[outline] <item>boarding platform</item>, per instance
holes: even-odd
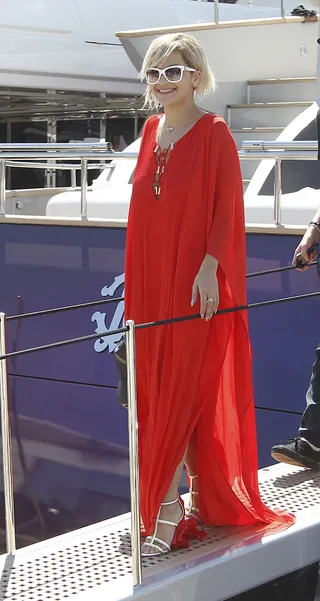
[[[188,550],[179,550],[160,557],[143,558],[143,586],[133,587],[132,579],[130,537],[130,515],[127,514],[18,550],[14,556],[4,555],[0,558],[1,564],[0,599],[10,601],[107,601],[126,599],[161,601],[165,600],[184,601],[221,601],[318,561],[320,557],[320,473],[280,464],[259,471],[260,488],[263,500],[271,507],[281,508],[296,513],[297,523],[285,531],[275,535],[265,535],[264,531],[256,527],[208,528],[206,540],[195,540]]]

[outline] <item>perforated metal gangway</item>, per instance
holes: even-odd
[[[207,528],[207,539],[194,541],[188,550],[179,550],[158,558],[143,559],[143,586],[133,589],[132,582],[130,548],[130,518],[128,514],[19,550],[14,557],[4,556],[0,558],[1,566],[0,601],[64,601],[69,599],[75,601],[114,601],[122,599],[138,599],[188,601],[198,599],[202,601],[220,601],[247,590],[319,560],[320,552],[320,473],[283,465],[276,465],[259,472],[260,488],[263,499],[270,507],[286,509],[297,514],[297,523],[284,532],[274,535],[265,535],[263,528],[252,527],[224,528]]]

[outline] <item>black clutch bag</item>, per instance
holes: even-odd
[[[126,341],[124,336],[116,346],[113,353],[114,355],[117,371],[120,379],[117,391],[117,397],[119,401],[124,407],[128,408],[128,403],[127,380],[127,369],[126,346]]]

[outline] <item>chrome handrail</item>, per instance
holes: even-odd
[[[306,151],[317,151],[318,147],[318,143],[316,140],[298,141],[282,141],[274,140],[276,141],[262,140],[244,140],[242,144],[242,150],[246,152],[267,151],[293,151],[297,152]]]
[[[8,150],[17,151],[21,151],[21,150],[29,152],[42,150],[44,151],[48,150],[57,151],[66,150],[74,152],[96,150],[103,152],[112,152],[112,142],[87,142],[65,143],[51,143],[0,143],[0,153],[5,152]]]
[[[137,158],[138,153],[126,152],[123,151],[119,152],[102,152],[97,149],[87,149],[84,151],[70,152],[66,149],[61,149],[61,151],[54,151],[50,148],[51,144],[48,144],[49,148],[46,152],[42,150],[36,151],[10,151],[10,148],[5,152],[0,152],[0,160],[26,160],[30,159],[39,160],[46,160],[50,159],[55,160],[80,160],[85,157],[89,160],[109,160],[111,161],[118,158],[123,159],[128,159]]]
[[[238,155],[240,160],[274,160],[278,158],[281,160],[317,160],[317,155],[315,152],[307,151],[293,152],[295,151],[261,151],[238,151]]]
[[[55,170],[64,170],[68,171],[77,170],[81,170],[81,163],[76,164],[70,163],[48,163],[16,161],[7,161],[7,167],[18,168],[34,168],[46,170],[46,169]],[[89,170],[96,170],[100,169],[103,170],[107,168],[113,169],[113,166],[109,163],[104,163],[88,163],[87,168]]]

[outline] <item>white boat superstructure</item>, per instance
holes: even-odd
[[[247,102],[246,92],[247,82],[251,80],[260,80],[303,77],[316,77],[318,21],[306,22],[303,17],[288,17],[284,18],[278,17],[253,19],[249,21],[241,20],[215,23],[197,24],[174,27],[122,31],[117,34],[130,58],[137,69],[140,69],[143,58],[151,41],[160,33],[184,31],[196,37],[201,43],[208,57],[214,71],[218,85],[215,95],[201,100],[202,107],[225,116],[227,105],[243,104]],[[313,101],[314,97],[305,100]]]
[[[214,7],[210,3],[187,0],[162,0],[158,3],[137,0],[133,3],[123,0],[113,3],[102,0],[66,0],[58,11],[54,0],[29,0],[23,3],[19,0],[13,0],[2,8],[0,19],[0,31],[2,43],[2,51],[0,55],[1,87],[24,88],[57,89],[115,94],[139,95],[143,88],[137,77],[139,73],[129,60],[115,32],[120,29],[174,26],[197,23],[208,23],[213,19]],[[221,16],[222,20],[248,19],[252,16],[261,17],[276,16],[278,12],[277,8],[267,6],[271,0],[263,0],[265,6],[237,5],[221,5]]]
[[[102,0],[65,0],[62,10],[57,11],[54,0],[20,2],[20,0],[12,0],[0,14],[0,30],[3,50],[0,55],[1,87],[96,92],[121,95],[125,94],[139,95],[143,88],[137,77],[143,54],[152,34],[146,34],[145,28],[156,34],[160,27],[175,27],[179,30],[188,28],[201,38],[216,70],[218,80],[231,82],[246,78],[271,76],[268,69],[269,61],[277,55],[280,76],[306,75],[315,73],[315,50],[312,46],[314,24],[309,24],[301,27],[301,19],[287,17],[285,22],[278,23],[279,7],[272,6],[272,0],[259,0],[259,4],[220,4],[219,12],[221,23],[217,26],[211,23],[214,17],[214,3],[185,0],[162,0],[158,3],[139,0],[131,3],[126,0],[119,0],[113,5]],[[267,31],[272,32],[262,22],[257,34],[257,28],[241,30],[246,19],[274,19],[272,44],[265,45],[257,44],[257,37],[265,39]],[[132,36],[125,35],[119,36],[132,62],[128,58],[115,34],[118,29],[124,31],[133,30]],[[254,50],[263,47],[268,49],[261,62],[260,53]],[[300,47],[307,49],[302,58],[296,50]],[[135,32],[144,27],[144,33],[137,37]],[[279,38],[285,42],[279,54]],[[235,79],[235,63],[239,75]],[[292,2],[286,7],[289,15]],[[230,20],[233,28],[225,27]],[[134,38],[134,48],[130,49]]]
[[[131,65],[114,36],[115,27],[122,23],[150,23],[148,16],[143,20],[143,12],[137,18],[137,13],[126,3],[127,9],[123,10],[122,1],[117,2],[118,10],[112,10],[110,3],[103,3],[97,0],[87,3],[82,0],[66,0],[58,10],[55,0],[44,0],[40,3],[36,0],[21,1],[13,0],[3,7],[0,18],[0,29],[2,44],[2,51],[0,55],[1,87],[56,89],[106,92],[112,94],[140,93],[140,88],[135,68]]]
[[[199,3],[211,12],[212,16],[211,22],[195,19],[191,25],[188,19],[176,26],[175,19],[180,17],[179,0],[172,0],[172,26],[123,31],[116,33],[133,64],[139,70],[148,46],[156,36],[166,33],[183,31],[196,37],[203,46],[216,77],[218,85],[214,95],[199,99],[199,103],[204,109],[220,114],[227,120],[239,150],[244,140],[253,139],[280,140],[295,140],[314,120],[316,109],[314,103],[319,94],[316,87],[317,58],[319,29],[317,16],[307,18],[290,15],[294,4],[281,3],[272,0],[263,2],[229,4]],[[242,164],[243,184],[246,189],[260,163],[252,161]],[[255,182],[255,192],[263,186],[264,181],[261,169]],[[187,13],[190,19],[193,7],[197,2],[189,2]],[[315,132],[310,133],[308,139],[315,139]],[[315,9],[310,3],[306,8]],[[268,172],[264,169],[265,178]]]

